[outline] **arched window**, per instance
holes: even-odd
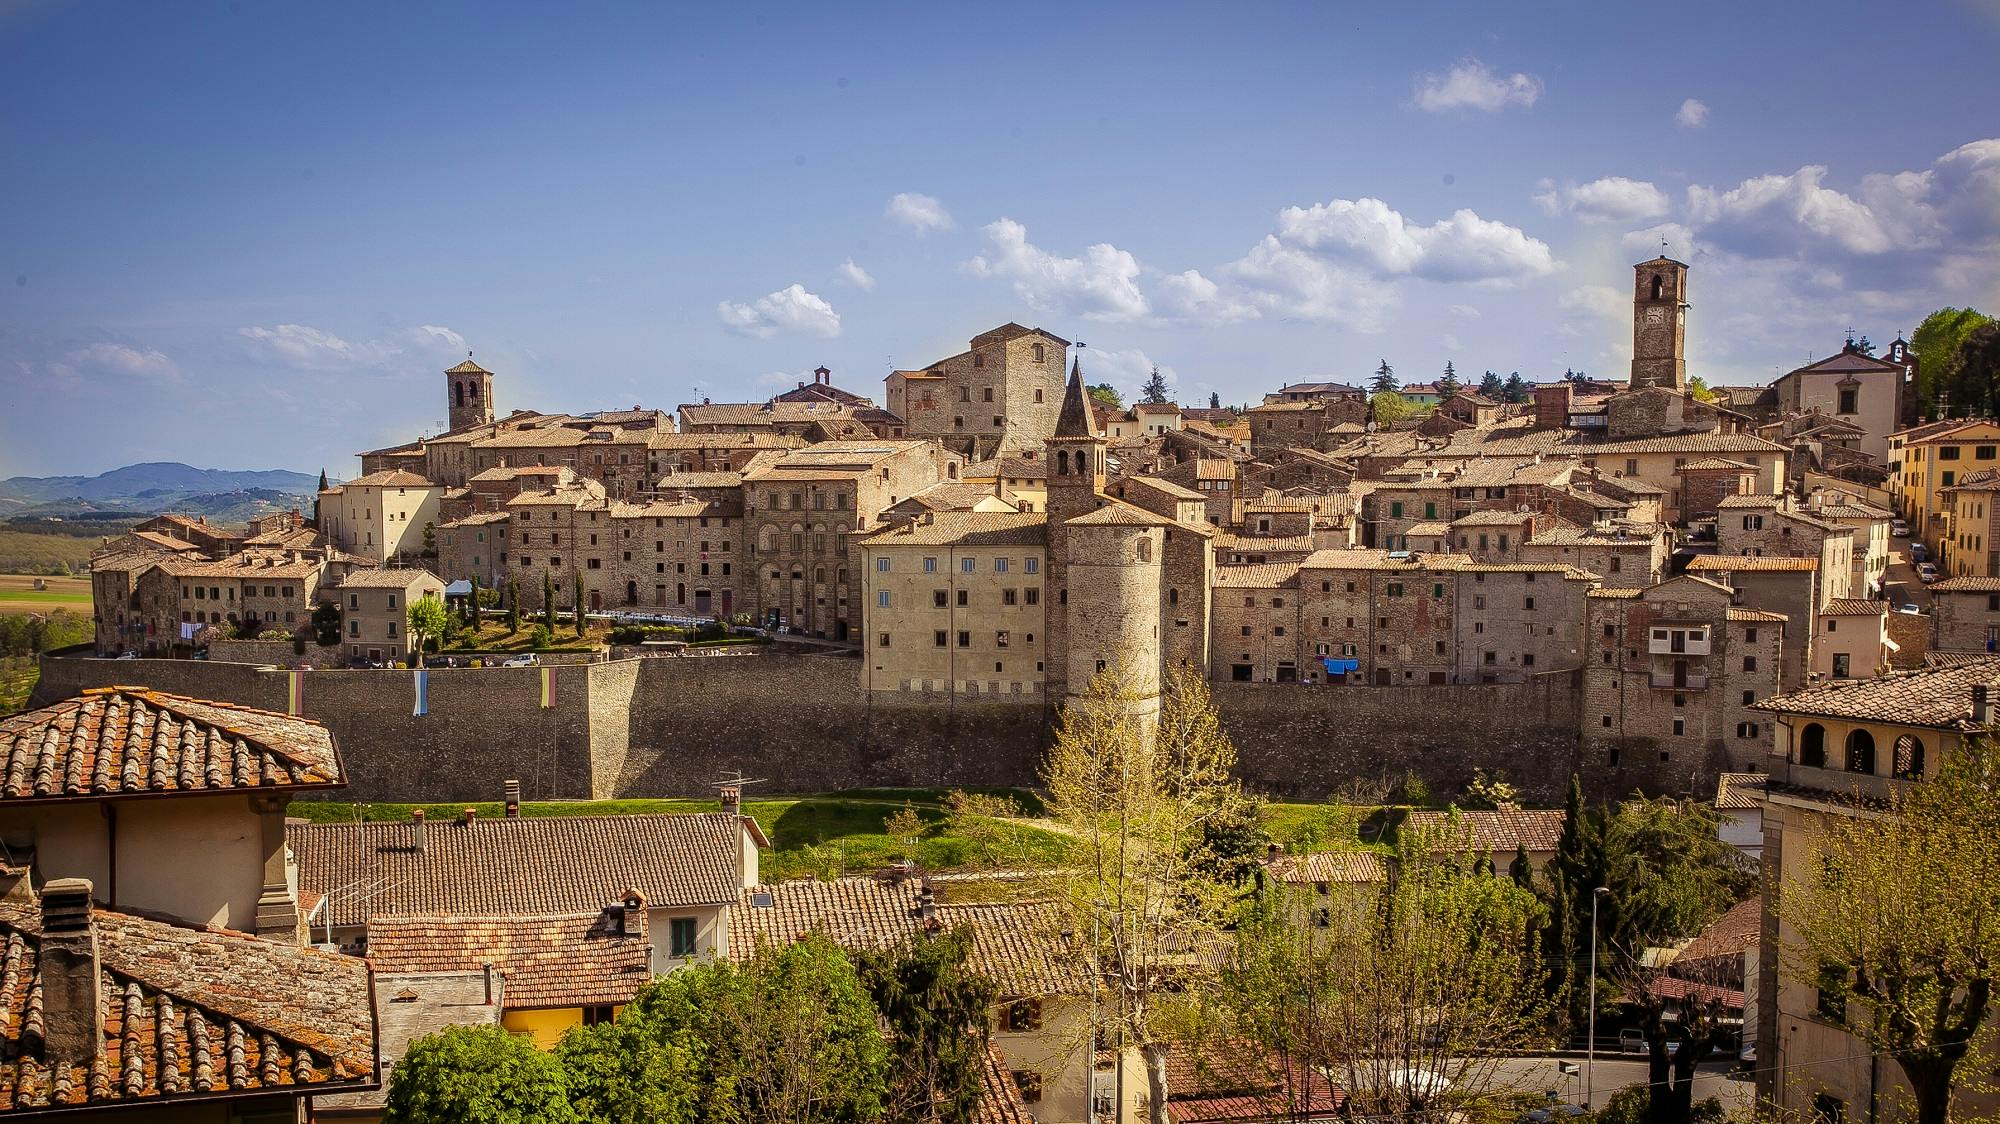
[[[1894,777],[1901,779],[1920,779],[1924,771],[1924,758],[1925,748],[1920,740],[1910,735],[1903,735],[1898,738],[1893,746],[1892,765]]]
[[[1660,275],[1656,275],[1652,278],[1651,299],[1656,301],[1663,299],[1664,291],[1664,278]]]
[[[1875,746],[1872,734],[1865,730],[1857,729],[1848,734],[1846,746],[1846,767],[1849,772],[1871,775],[1875,773]]]
[[[1821,725],[1813,722],[1800,731],[1797,758],[1799,765],[1818,768],[1824,768],[1826,764],[1825,731]]]
[[[454,383],[453,388],[454,407],[462,407],[464,404],[464,393],[465,389],[463,384]]]
[[[1058,452],[1058,474],[1066,477],[1069,473],[1069,453],[1066,449]]]
[[[1178,605],[1179,595],[1178,588],[1169,588],[1169,605]]]
[[[480,388],[478,382],[473,382],[466,385],[468,400],[475,403],[479,402],[480,394]]]
[[[1147,537],[1140,537],[1137,543],[1137,560],[1142,563],[1150,562],[1152,558],[1152,540]]]
[[[1045,350],[1043,344],[1037,343],[1032,346],[1033,362],[1039,364],[1044,362],[1045,358]]]

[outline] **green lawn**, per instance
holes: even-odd
[[[87,589],[81,593],[51,590],[13,589],[0,591],[0,604],[18,602],[26,605],[87,606],[93,601],[92,595]]]
[[[12,714],[25,709],[29,696],[38,680],[39,672],[39,662],[34,656],[0,658],[0,715]]]
[[[869,789],[795,798],[745,801],[745,812],[758,822],[773,844],[759,862],[764,881],[880,870],[903,857],[903,844],[886,833],[884,823],[907,803],[926,824],[915,848],[918,861],[931,870],[959,870],[1016,856],[1029,863],[1046,863],[1058,856],[1058,839],[1046,830],[1010,821],[982,821],[983,840],[946,834],[945,789]],[[470,807],[482,818],[502,816],[505,807],[497,802],[438,804],[369,803],[361,804],[295,801],[289,814],[317,822],[406,820],[414,808],[422,807],[430,818],[454,818]],[[702,799],[634,799],[609,801],[523,802],[523,817],[714,812],[719,802]],[[1014,796],[1026,811],[1039,811],[1041,805],[1030,794],[1007,790],[983,791]]]

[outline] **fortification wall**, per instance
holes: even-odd
[[[519,777],[529,798],[707,795],[718,778],[736,772],[769,780],[766,792],[805,792],[867,786],[1032,785],[1054,721],[1041,705],[975,702],[949,696],[883,702],[860,691],[853,659],[776,654],[753,658],[629,660],[558,669],[553,708],[539,706],[539,669],[431,670],[428,715],[413,717],[413,677],[409,671],[314,671],[302,673],[302,714],[327,724],[339,742],[350,778],[349,799],[454,801],[495,798],[505,778]],[[1414,772],[1440,794],[1456,793],[1478,767],[1503,770],[1532,802],[1555,803],[1578,761],[1578,691],[1564,672],[1522,683],[1479,686],[1337,687],[1226,682],[1211,685],[1225,727],[1238,746],[1246,784],[1276,798],[1315,799],[1350,788],[1356,779],[1393,781]],[[33,702],[43,705],[92,686],[126,683],[277,710],[286,709],[288,674],[282,670],[203,661],[46,658]]]

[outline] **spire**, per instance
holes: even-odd
[[[1100,437],[1089,398],[1082,382],[1080,359],[1074,360],[1056,427],[1053,434],[1054,438],[1085,438],[1096,439]]]

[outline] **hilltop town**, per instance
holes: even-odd
[[[93,644],[44,657],[33,708],[0,724],[7,1053],[0,1054],[0,1116],[230,1104],[279,1119],[405,1120],[435,1066],[462,1075],[556,1064],[588,1115],[608,1108],[652,1000],[720,965],[776,998],[814,955],[879,987],[843,1051],[908,1002],[869,974],[951,932],[980,984],[968,1121],[1158,1121],[1288,1120],[1439,1111],[1453,1085],[1503,1115],[1534,1104],[1501,1098],[1574,1041],[1596,1067],[1595,992],[1598,903],[1646,894],[1634,871],[1673,864],[1686,914],[1616,914],[1628,1043],[1648,1060],[1616,1081],[1655,1099],[1716,1091],[1734,1060],[1742,1104],[1862,1107],[1882,1077],[1828,988],[1781,950],[1814,934],[1789,901],[1822,825],[1885,804],[1977,742],[2000,679],[2000,561],[1984,544],[2000,424],[1923,417],[1910,343],[1846,348],[1760,387],[1704,387],[1687,369],[1690,267],[1663,256],[1634,266],[1630,378],[1478,387],[1291,382],[1243,409],[1113,401],[1090,381],[1089,352],[1044,329],[1003,324],[929,366],[889,373],[881,400],[835,386],[829,369],[766,401],[556,413],[499,409],[505,378],[468,358],[444,372],[445,431],[359,454],[361,471],[245,528],[163,515],[105,542],[92,559]],[[1476,948],[1521,990],[1425,1001],[1434,1026],[1399,1045],[1437,1088],[1295,1065],[1267,1040],[1169,1044],[1139,1014],[1165,977],[1179,993],[1268,924],[1355,968],[1396,944],[1371,922],[1434,862],[1451,887],[1484,877],[1512,895]],[[1196,855],[1228,905],[1204,921],[1192,868],[1134,883],[1171,897],[1150,935],[1096,943],[1095,918],[1126,915],[1076,885],[1110,811],[1076,806],[1075,777],[1158,746],[1187,776],[1163,789],[1120,863]],[[745,801],[751,783],[785,794],[952,790],[877,819],[902,856],[886,868],[767,878],[784,830]],[[1368,816],[1332,847],[1318,818],[1290,851],[1241,791]],[[927,870],[920,841],[946,833],[954,858]],[[645,812],[601,802],[666,796],[682,803]],[[449,1061],[444,1041],[512,1060]],[[1041,817],[983,791],[1033,792]]]

